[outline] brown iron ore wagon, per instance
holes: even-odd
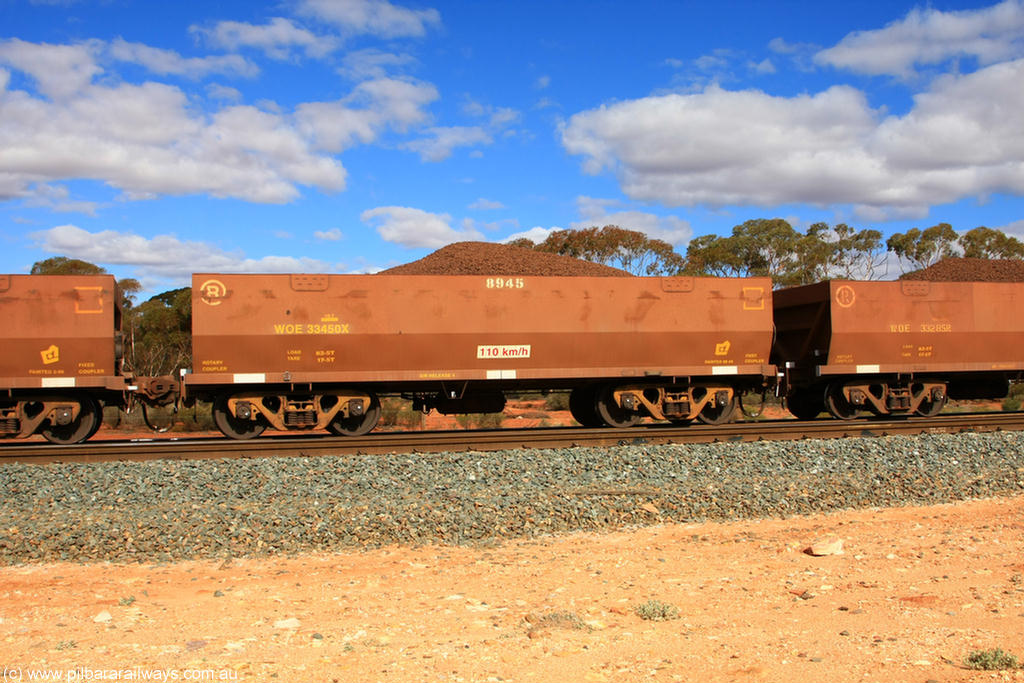
[[[501,412],[507,391],[571,389],[570,410],[581,424],[629,426],[644,416],[681,422],[697,419],[713,423],[731,419],[742,391],[761,391],[776,378],[769,360],[772,337],[772,289],[768,278],[474,276],[360,275],[267,275],[210,273],[193,275],[193,370],[184,379],[184,397],[212,401],[216,424],[228,437],[251,438],[269,427],[283,430],[326,429],[338,434],[362,434],[373,428],[380,414],[380,394],[399,394],[411,399],[417,408],[452,413]]]
[[[0,357],[0,437],[24,437],[38,433],[55,443],[75,443],[89,438],[101,425],[101,400],[119,402],[127,384],[121,372],[120,316],[114,278],[108,275],[54,276],[0,275],[0,307],[3,323],[0,329],[3,351]]]
[[[777,339],[771,357],[784,373],[788,407],[795,416],[809,420],[824,410],[839,418],[850,419],[863,410],[878,414],[916,414],[928,416],[938,413],[949,399],[1001,398],[1007,394],[1009,381],[1020,379],[1024,370],[1024,283],[1000,282],[943,282],[915,280],[869,282],[836,280],[775,291],[773,298]]]
[[[120,301],[114,277],[110,275],[36,275],[0,274],[0,345],[0,437],[26,437],[39,433],[53,443],[68,444],[86,441],[101,425],[103,404],[126,408],[131,396],[151,403],[162,404],[174,401],[176,388],[172,377],[142,378],[138,381],[124,372]]]

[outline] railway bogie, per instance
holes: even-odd
[[[322,390],[315,392],[297,393],[286,388],[251,388],[238,391],[233,390],[220,392],[215,396],[212,407],[215,423],[225,435],[238,439],[255,438],[268,427],[283,431],[328,430],[339,435],[359,435],[370,431],[377,423],[381,410],[379,400],[373,394],[355,390]]]

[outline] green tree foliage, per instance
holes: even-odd
[[[843,223],[831,227],[824,223],[815,223],[810,226],[805,237],[808,242],[813,243],[813,257],[809,261],[814,264],[813,271],[805,273],[800,282],[809,283],[831,278],[856,279],[874,279],[885,276],[885,252],[880,231],[872,229],[857,230]]]
[[[731,235],[724,237],[706,235],[692,240],[687,251],[687,272],[692,274],[734,277],[753,276],[771,276],[777,285],[796,284],[799,280],[799,274],[804,265],[801,258],[813,256],[813,245],[807,241],[784,219],[753,219],[733,228]]]
[[[777,287],[811,283],[835,277],[873,279],[883,274],[884,255],[881,232],[869,229],[857,230],[845,224],[830,226],[825,223],[815,223],[802,235],[783,219],[754,219],[734,227],[730,236],[705,235],[692,240],[687,251],[687,272],[697,275],[734,277],[751,276],[769,276]]]
[[[1024,258],[1024,244],[1017,239],[1002,232],[982,226],[972,229],[959,237],[958,242],[963,251],[963,256],[969,258],[1004,259],[1017,259]]]
[[[156,295],[133,309],[127,328],[129,343],[127,360],[132,372],[138,376],[156,376],[174,373],[179,368],[189,367],[191,363],[191,288],[181,288]]]
[[[668,242],[650,237],[641,232],[629,230],[612,225],[599,228],[595,227],[578,230],[558,230],[551,233],[544,242],[537,244],[525,239],[516,240],[511,244],[546,252],[559,254],[616,267],[636,275],[675,275],[683,269],[685,261]]]
[[[904,233],[897,233],[891,236],[886,242],[887,248],[897,256],[902,264],[907,263],[910,269],[914,270],[926,268],[943,259],[956,256],[957,235],[949,223],[941,223],[924,230],[914,228]]]
[[[57,256],[35,262],[32,267],[30,273],[34,275],[95,275],[107,273],[106,269],[91,263],[77,259],[73,259],[62,256]]]

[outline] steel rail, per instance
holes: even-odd
[[[726,442],[820,438],[867,437],[910,434],[1024,430],[1024,413],[972,413],[892,420],[862,419],[846,421],[827,419],[808,421],[782,420],[743,422],[721,425],[669,426],[654,424],[622,429],[557,427],[476,431],[380,432],[360,437],[336,437],[323,434],[291,435],[287,434],[244,441],[234,441],[222,437],[133,439],[126,441],[96,441],[70,446],[20,442],[0,443],[0,463],[81,463],[86,462],[285,457],[337,456],[486,451],[520,448],[564,448],[576,446],[600,446]]]

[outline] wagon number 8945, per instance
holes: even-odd
[[[521,278],[486,278],[486,289],[521,289],[525,287],[525,279],[520,277]]]

